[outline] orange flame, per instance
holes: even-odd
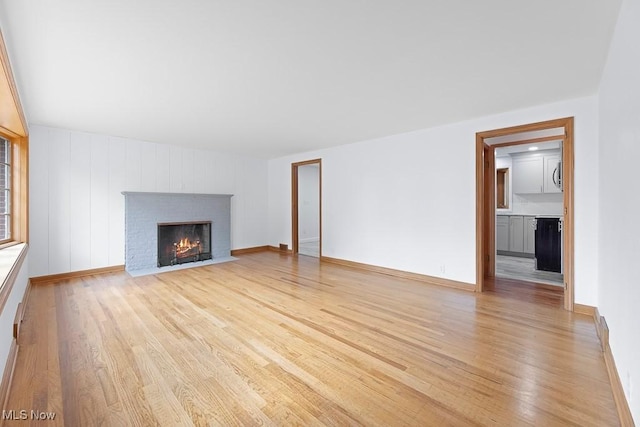
[[[189,238],[183,238],[177,243],[173,243],[176,248],[176,256],[187,254],[193,249],[195,248],[199,248],[200,244],[200,241],[191,242]]]

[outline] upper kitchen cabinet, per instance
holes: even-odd
[[[520,194],[545,193],[557,193],[562,192],[561,181],[561,155],[559,151],[554,151],[546,153],[537,153],[514,156],[513,161],[512,181],[513,185],[513,192]]]
[[[515,193],[539,193],[543,192],[543,158],[540,156],[526,156],[524,157],[518,157],[513,159],[513,173],[512,177],[513,191]]]

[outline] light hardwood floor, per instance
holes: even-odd
[[[32,291],[24,321],[17,364],[7,409],[54,411],[57,419],[36,425],[90,426],[95,425],[398,425],[486,425],[490,426],[549,425],[612,426],[619,424],[604,362],[591,317],[562,311],[555,296],[539,295],[534,302],[512,298],[513,288],[503,295],[498,285],[484,295],[440,287],[325,263],[310,257],[293,257],[270,252],[242,255],[239,261],[136,278],[116,273],[35,286]],[[15,420],[6,425],[26,425]]]

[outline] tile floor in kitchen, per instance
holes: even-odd
[[[535,269],[535,259],[500,255],[496,255],[496,276],[501,277],[554,285],[563,286],[563,274],[554,272],[540,271]]]

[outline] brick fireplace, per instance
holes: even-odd
[[[232,195],[169,193],[123,192],[125,199],[125,269],[130,272],[210,259],[230,257],[231,240],[230,213]]]

